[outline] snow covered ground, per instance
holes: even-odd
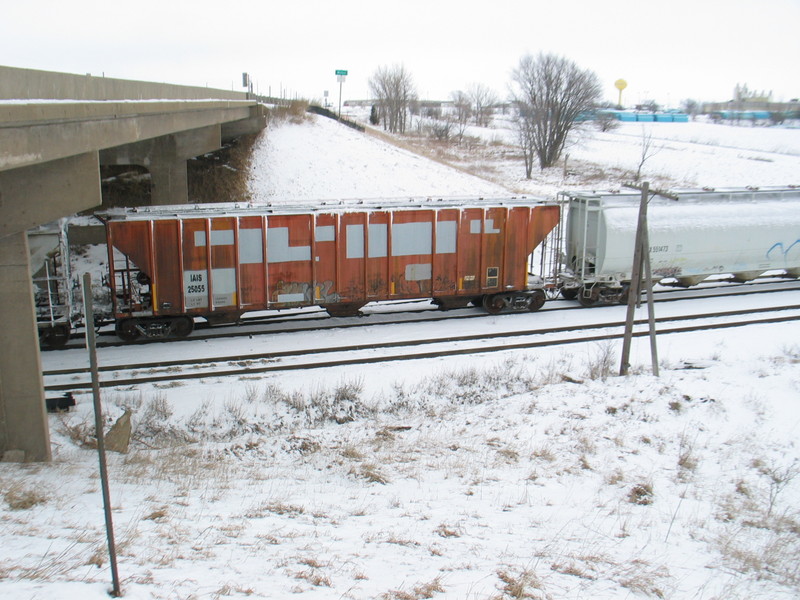
[[[504,187],[467,175],[463,175],[446,166],[434,163],[417,154],[396,147],[338,124],[327,118],[315,117],[302,126],[287,123],[277,126],[259,139],[254,156],[251,181],[251,191],[256,202],[276,202],[302,200],[330,200],[334,199],[424,197],[433,195],[456,196],[508,195],[508,191]]]
[[[659,337],[661,378],[650,376],[647,341],[634,341],[634,376],[617,378],[618,345],[592,344],[291,373],[103,390],[104,409],[109,425],[127,409],[133,411],[134,441],[128,454],[110,453],[111,495],[124,598],[138,599],[303,598],[407,599],[793,599],[800,596],[800,324],[777,324]],[[620,186],[611,175],[634,168],[642,131],[633,127],[599,135],[572,150],[577,173],[564,179],[561,167],[528,182],[507,154],[484,152],[480,179],[317,117],[304,125],[283,125],[265,132],[255,156],[252,189],[256,201],[455,195],[501,195],[520,190],[547,195],[604,170],[594,187]],[[51,464],[0,464],[0,594],[4,599],[105,599],[110,583],[96,455],[91,448],[91,399],[79,393],[75,411],[50,417],[54,459]],[[664,149],[644,169],[676,183],[720,186],[800,183],[800,131],[687,123],[652,129]],[[88,363],[83,350],[44,354],[44,368]],[[287,345],[276,335],[242,341],[241,354]],[[190,343],[144,346],[148,355],[181,353]],[[519,318],[547,321],[544,313],[485,317],[503,327]],[[121,351],[110,349],[99,360],[113,365]],[[477,163],[473,155],[458,163],[469,171]],[[623,307],[596,309],[622,318]],[[329,338],[353,334],[314,332]]]

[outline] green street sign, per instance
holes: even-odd
[[[335,73],[335,75],[340,76],[346,76],[348,75],[348,71],[346,70],[336,70]]]

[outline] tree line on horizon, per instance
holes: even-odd
[[[542,169],[554,166],[561,156],[567,143],[569,136],[582,114],[597,108],[601,101],[602,89],[598,76],[591,70],[581,68],[570,59],[549,52],[536,55],[524,55],[511,75],[509,99],[517,132],[517,140],[524,157],[526,176],[530,180],[535,163]],[[369,89],[375,101],[370,116],[373,125],[383,124],[384,129],[392,133],[405,134],[409,124],[408,116],[421,109],[412,75],[403,65],[381,66],[368,78]],[[432,128],[432,135],[438,139],[463,138],[467,125],[488,126],[491,122],[495,109],[501,101],[498,95],[486,85],[474,83],[451,94],[452,109],[446,119],[442,119],[441,108],[427,107],[429,115],[439,120]]]

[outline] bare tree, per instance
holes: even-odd
[[[538,160],[541,169],[553,166],[560,157],[576,119],[581,112],[591,109],[601,95],[601,87],[597,76],[591,70],[582,70],[574,62],[556,55],[542,53],[535,57],[528,55],[522,58],[512,77],[512,92],[518,111],[518,124],[519,142],[526,158],[526,177],[530,178],[534,155]]]
[[[395,65],[391,67],[384,66],[378,68],[369,80],[369,88],[377,103],[378,110],[385,129],[393,133],[404,133],[406,129],[408,114],[416,97],[416,92],[412,77],[403,65]]]
[[[608,132],[616,129],[621,125],[616,115],[610,112],[599,112],[596,117],[595,122],[598,130],[602,132]]]
[[[681,103],[682,110],[691,116],[692,120],[696,119],[697,116],[700,112],[701,107],[699,102],[693,99],[684,99]]]
[[[472,115],[471,102],[468,96],[465,92],[459,90],[451,93],[454,109],[453,120],[456,127],[456,134],[461,142],[467,126]]]
[[[472,105],[472,109],[475,120],[477,126],[487,127],[491,122],[494,106],[498,101],[496,94],[488,87],[482,84],[474,83],[468,88],[468,96]]]
[[[640,181],[642,169],[644,165],[651,157],[660,152],[662,148],[654,144],[652,137],[652,131],[643,127],[640,150],[640,160],[635,177],[636,182]]]
[[[518,108],[517,128],[518,140],[518,144],[522,150],[525,166],[526,178],[531,180],[533,166],[536,156],[536,135],[532,111],[524,105],[520,104]]]

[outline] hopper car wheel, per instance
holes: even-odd
[[[584,288],[577,294],[577,298],[580,304],[585,307],[592,307],[597,305],[600,300],[600,292],[597,286],[590,288]]]
[[[490,314],[498,314],[505,308],[506,304],[505,297],[501,294],[494,295],[486,295],[483,299],[483,308]]]
[[[544,304],[546,300],[546,296],[543,290],[536,290],[532,292],[530,299],[529,311],[533,312],[539,310]]]
[[[176,336],[181,338],[186,337],[193,331],[194,327],[194,320],[190,317],[185,316],[176,318],[173,322],[173,330]]]
[[[40,344],[41,344],[53,349],[59,349],[64,347],[67,343],[70,337],[70,330],[69,326],[62,324],[58,324],[48,329],[40,331]]]
[[[117,322],[115,327],[115,331],[118,337],[124,341],[133,341],[139,338],[141,332],[137,327],[138,323],[136,319],[124,319]]]
[[[563,298],[567,300],[574,300],[577,296],[580,288],[561,288],[560,293]]]

